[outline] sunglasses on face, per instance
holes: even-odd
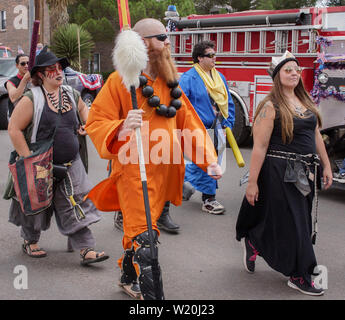
[[[214,58],[216,55],[216,53],[209,53],[207,54],[203,54],[202,57]]]
[[[282,69],[288,74],[291,74],[292,71],[295,70],[297,74],[301,74],[302,72],[302,68],[300,66],[296,66],[292,67],[290,66]]]
[[[167,34],[159,34],[157,35],[147,36],[143,38],[155,38],[160,41],[163,42],[168,38]]]
[[[24,61],[26,62],[20,62],[20,65],[23,66],[30,64],[29,63],[29,61]]]

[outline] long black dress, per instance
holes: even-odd
[[[258,178],[259,198],[254,207],[250,205],[245,196],[240,210],[236,226],[236,238],[239,242],[243,237],[248,237],[259,253],[271,267],[287,276],[307,276],[312,274],[314,269],[317,264],[311,239],[312,227],[312,219],[311,215],[314,192],[314,182],[308,181],[312,191],[305,197],[292,182],[284,182],[284,176],[287,165],[287,160],[266,156]],[[276,150],[301,154],[316,153],[315,136],[315,131],[317,119],[313,113],[307,111],[304,118],[294,117],[293,141],[287,145],[283,143],[281,135],[281,127],[278,110],[276,110],[276,117],[272,134],[269,145],[268,150]]]

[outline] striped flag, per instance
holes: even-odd
[[[79,73],[78,76],[84,87],[89,89],[91,90],[95,90],[102,87],[102,79],[100,75],[96,74],[83,74]]]
[[[119,20],[120,26],[120,30],[124,27],[131,27],[130,22],[130,15],[129,11],[128,0],[117,0],[118,6]]]

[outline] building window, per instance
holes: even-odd
[[[6,11],[0,11],[0,30],[6,30]]]
[[[98,53],[94,53],[93,58],[93,72],[98,73],[100,72],[100,54]]]

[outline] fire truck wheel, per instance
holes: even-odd
[[[251,139],[250,132],[250,127],[246,127],[246,121],[244,112],[240,103],[233,95],[232,97],[235,107],[235,122],[234,126],[232,130],[235,138],[239,146],[243,146],[249,143]]]

